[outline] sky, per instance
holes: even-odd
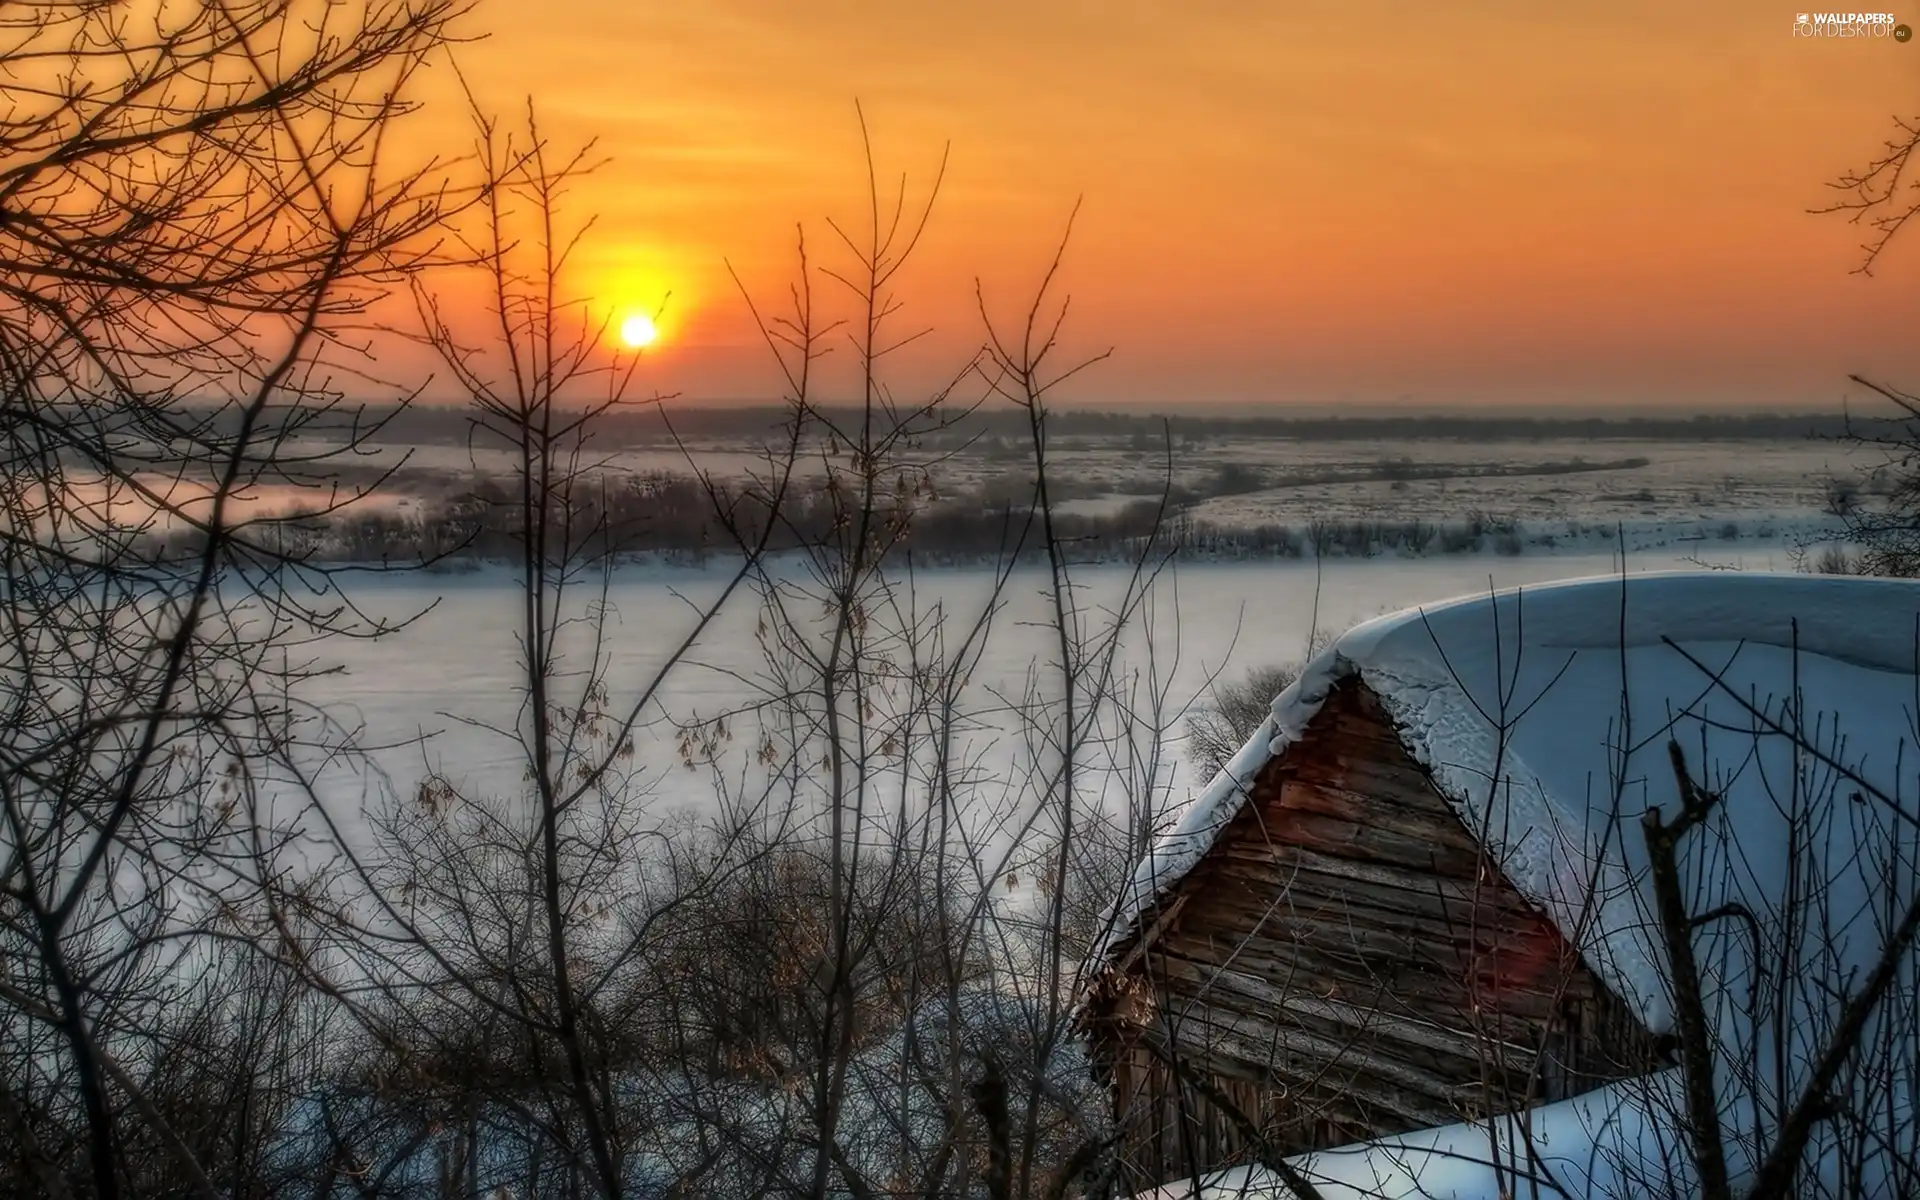
[[[1060,354],[1114,353],[1061,392],[1062,403],[1334,408],[1827,408],[1847,396],[1850,371],[1920,384],[1920,232],[1862,277],[1859,227],[1808,211],[1835,199],[1827,183],[1879,150],[1899,115],[1920,115],[1920,40],[1796,38],[1794,9],[1758,0],[1563,0],[965,0],[482,0],[459,63],[483,104],[511,112],[531,97],[554,144],[593,143],[604,164],[570,191],[568,216],[596,219],[571,283],[612,316],[663,309],[642,385],[692,401],[770,399],[781,383],[740,292],[777,308],[795,275],[795,226],[805,227],[816,266],[846,265],[828,218],[857,233],[868,215],[859,104],[886,193],[906,178],[909,207],[924,199],[945,151],[949,162],[925,237],[897,281],[899,334],[932,330],[891,364],[902,397],[931,390],[982,340],[975,281],[996,320],[1018,320],[1079,203],[1060,281],[1073,300]],[[462,138],[458,104],[434,103],[413,134],[445,147]]]

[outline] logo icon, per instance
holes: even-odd
[[[1899,24],[1894,27],[1893,36],[1896,41],[1903,44],[1909,41],[1912,36],[1912,30],[1907,24]]]
[[[1801,26],[1805,26],[1811,23],[1811,14],[1802,12],[1796,15],[1796,25]]]

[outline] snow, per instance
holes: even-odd
[[[1521,1115],[1434,1128],[1387,1139],[1297,1156],[1287,1163],[1326,1200],[1480,1200],[1513,1195],[1586,1197],[1646,1194],[1652,1181],[1669,1182],[1671,1165],[1687,1161],[1685,1151],[1674,1138],[1667,1117],[1681,1102],[1679,1072],[1671,1069],[1651,1077],[1613,1085]],[[1296,1200],[1278,1172],[1257,1167],[1239,1167],[1217,1172],[1198,1181],[1171,1183],[1135,1196],[1136,1200]]]
[[[1734,1159],[1764,1145],[1780,1109],[1798,1096],[1839,1001],[1878,957],[1896,913],[1914,894],[1920,825],[1914,736],[1920,714],[1920,583],[1710,571],[1586,579],[1493,593],[1377,618],[1340,636],[1273,705],[1271,718],[1147,856],[1115,910],[1093,966],[1119,945],[1143,912],[1197,862],[1241,805],[1252,777],[1300,736],[1334,684],[1355,675],[1378,695],[1406,745],[1516,888],[1541,908],[1654,1033],[1672,1030],[1674,1011],[1651,902],[1642,814],[1655,807],[1672,820],[1680,797],[1668,745],[1679,744],[1691,776],[1720,796],[1711,816],[1682,842],[1681,885],[1694,915],[1737,906],[1743,919],[1707,923],[1695,937],[1709,1022],[1718,1041],[1717,1086]],[[1907,1135],[1914,1089],[1913,971],[1904,971],[1865,1043],[1885,1048],[1836,1087],[1877,1104]],[[1413,1151],[1473,1142],[1479,1149],[1420,1179],[1424,1195],[1492,1196],[1485,1123],[1380,1142],[1354,1160],[1370,1173]],[[1617,1117],[1595,1154],[1642,1146],[1641,1126],[1669,1137],[1676,1123],[1614,1090],[1533,1113],[1534,1119],[1586,1121],[1604,1109]],[[1822,899],[1795,912],[1787,895],[1795,886]]]
[[[387,637],[334,642],[327,654],[344,669],[310,681],[309,697],[361,732],[381,770],[399,795],[410,794],[428,768],[442,770],[471,790],[517,791],[523,764],[518,746],[481,726],[514,730],[520,709],[517,632],[521,611],[510,571],[485,567],[459,576],[391,575],[354,579],[351,594],[368,612],[406,627]],[[1501,587],[1608,570],[1615,554],[1482,555],[1180,564],[1156,589],[1162,628],[1129,640],[1128,662],[1174,663],[1168,694],[1176,701],[1204,692],[1221,664],[1297,659],[1316,615],[1321,628],[1339,629],[1415,601],[1437,600],[1497,581]],[[728,576],[724,567],[632,566],[616,570],[608,597],[616,648],[608,667],[614,700],[630,699],[650,681],[666,650],[691,628],[695,606],[716,596]],[[759,649],[753,634],[757,612],[751,596],[737,596],[661,694],[663,708],[679,719],[736,708],[758,700]],[[1013,689],[1053,651],[1045,627],[1044,570],[1019,570],[1008,587],[1007,608],[983,651],[974,678],[980,691]],[[913,590],[963,623],[987,605],[996,576],[989,568],[916,569]],[[1102,565],[1075,571],[1088,612],[1110,611],[1134,575],[1129,567]],[[699,806],[712,794],[706,780],[675,770],[656,781],[663,803]],[[350,824],[365,792],[386,786],[383,781],[329,778],[327,794]],[[1751,544],[1707,547],[1729,565],[1761,565]],[[1634,571],[1683,566],[1680,555],[1655,553],[1627,559]],[[1777,548],[1769,561],[1785,565],[1788,556]]]
[[[836,1135],[840,1163],[869,1181],[916,1177],[948,1150],[952,1113],[943,1087],[950,1064],[969,1082],[979,1079],[989,1057],[1006,1073],[1013,1126],[1021,1127],[1033,1102],[1040,1136],[1072,1146],[1108,1135],[1083,1049],[1071,1042],[1041,1049],[1036,1035],[1048,1022],[1040,1002],[966,984],[952,996],[936,996],[908,1015],[893,1033],[850,1057]],[[675,1195],[674,1183],[696,1175],[709,1195],[757,1195],[800,1190],[809,1179],[814,1155],[812,1076],[802,1069],[780,1081],[715,1078],[664,1063],[657,1069],[620,1075],[611,1080],[621,1119],[632,1134],[626,1148],[629,1195]],[[392,1194],[433,1194],[449,1148],[433,1135],[409,1141],[413,1113],[377,1094],[316,1092],[299,1101],[294,1131],[275,1150],[290,1171],[326,1159],[335,1150],[332,1130],[343,1125],[362,1147],[396,1164],[386,1176]],[[540,1153],[544,1135],[537,1090],[517,1102],[484,1105],[470,1116],[481,1133],[475,1176],[483,1196],[545,1174],[555,1195],[580,1182],[568,1176],[567,1162]],[[730,1145],[730,1154],[713,1160],[715,1145]],[[836,1179],[832,1196],[848,1196]]]
[[[1488,1122],[1465,1122],[1293,1157],[1286,1162],[1324,1200],[1509,1200],[1517,1196],[1546,1200],[1694,1195],[1698,1185],[1678,1118],[1684,1104],[1681,1072],[1674,1068]],[[1134,1196],[1132,1200],[1299,1200],[1278,1171],[1259,1167],[1234,1167],[1191,1181],[1174,1181]],[[1911,1172],[1888,1171],[1889,1163],[1855,1164],[1855,1173],[1843,1172],[1831,1136],[1817,1136],[1810,1157],[1817,1165],[1810,1191],[1822,1196],[1908,1196],[1903,1183]],[[1728,1145],[1728,1181],[1735,1195],[1752,1186],[1759,1166],[1749,1146],[1736,1141]],[[1891,1118],[1902,1125],[1912,1120],[1911,1095]]]

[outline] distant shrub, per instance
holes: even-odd
[[[1345,554],[1351,557],[1373,557],[1378,551],[1380,540],[1380,527],[1375,523],[1363,520],[1356,520],[1343,523],[1338,527],[1336,535],[1337,543]]]
[[[1337,530],[1334,521],[1322,518],[1314,518],[1309,522],[1306,532],[1306,540],[1316,556],[1322,556],[1330,552],[1338,538]]]
[[[1841,546],[1830,545],[1824,548],[1814,564],[1814,571],[1819,574],[1828,575],[1851,575],[1860,573],[1857,561]]]
[[[1203,781],[1213,779],[1253,735],[1270,712],[1272,701],[1299,678],[1301,667],[1299,663],[1287,663],[1253,668],[1241,681],[1215,685],[1208,701],[1191,709],[1184,720],[1188,754]]]
[[[1267,486],[1266,478],[1260,471],[1244,463],[1228,462],[1218,469],[1211,490],[1214,496],[1232,496],[1262,490]]]
[[[1482,538],[1482,531],[1474,521],[1470,520],[1464,525],[1448,525],[1441,528],[1438,535],[1441,550],[1445,553],[1452,554],[1468,553],[1478,549]]]

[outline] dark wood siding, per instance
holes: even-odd
[[[1255,1149],[1287,1154],[1523,1108],[1646,1071],[1654,1064],[1653,1039],[1585,966],[1550,921],[1514,891],[1402,746],[1375,697],[1355,679],[1338,686],[1300,741],[1262,771],[1248,803],[1201,861],[1145,920],[1096,984],[1085,1014],[1123,1126],[1131,1186],[1246,1161]]]

